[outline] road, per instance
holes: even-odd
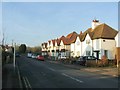
[[[71,68],[59,63],[53,63],[48,60],[44,61],[40,61],[30,58],[25,57],[27,56],[21,56],[21,57],[16,59],[20,75],[21,75],[22,82],[24,83],[23,87],[28,88],[118,88],[118,79],[114,77],[107,76],[93,73],[82,71],[79,69],[75,68]]]

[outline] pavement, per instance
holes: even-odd
[[[77,69],[81,69],[79,70],[84,71],[94,73],[105,75],[114,77],[118,77],[118,73],[119,71],[117,70],[120,70],[116,67],[111,67],[113,66],[109,67],[111,66],[107,67],[90,67],[82,66],[75,64],[67,64],[69,63],[65,64],[59,61],[55,61],[51,60],[50,62],[60,64],[66,65],[65,66]]]
[[[118,77],[118,69],[114,67],[99,67],[95,68],[94,66],[94,68],[88,67],[87,68],[83,68],[80,70],[90,72],[94,73],[101,74],[114,77]]]
[[[18,72],[17,67],[14,68],[12,63],[9,63],[5,64],[2,68],[2,89],[6,89],[7,87],[7,89],[10,88],[20,88],[20,82]]]

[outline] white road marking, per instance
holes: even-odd
[[[17,65],[16,66],[18,75],[19,83],[20,88],[22,88],[22,82],[20,77],[20,73]]]
[[[80,80],[70,76],[64,73],[61,74],[72,79],[78,82],[82,83],[84,82]]]
[[[56,71],[56,70],[52,68],[47,68],[52,71]]]
[[[99,77],[102,78],[107,78],[109,77],[101,76],[103,77]]]
[[[31,88],[31,86],[26,76],[25,78],[28,84],[29,88]]]
[[[25,78],[23,76],[23,80],[25,84],[25,87],[28,88]]]

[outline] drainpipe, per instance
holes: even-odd
[[[75,52],[76,54],[75,49],[75,42],[74,45],[74,58],[75,56]]]
[[[81,43],[81,57],[82,55],[82,41]]]
[[[92,41],[92,57],[93,55],[93,39]]]
[[[118,57],[119,53],[119,49],[120,50],[118,46],[117,49],[117,69],[119,66],[119,55]]]

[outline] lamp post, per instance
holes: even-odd
[[[14,52],[13,63],[14,69],[15,67],[15,51],[16,43],[14,43]]]

